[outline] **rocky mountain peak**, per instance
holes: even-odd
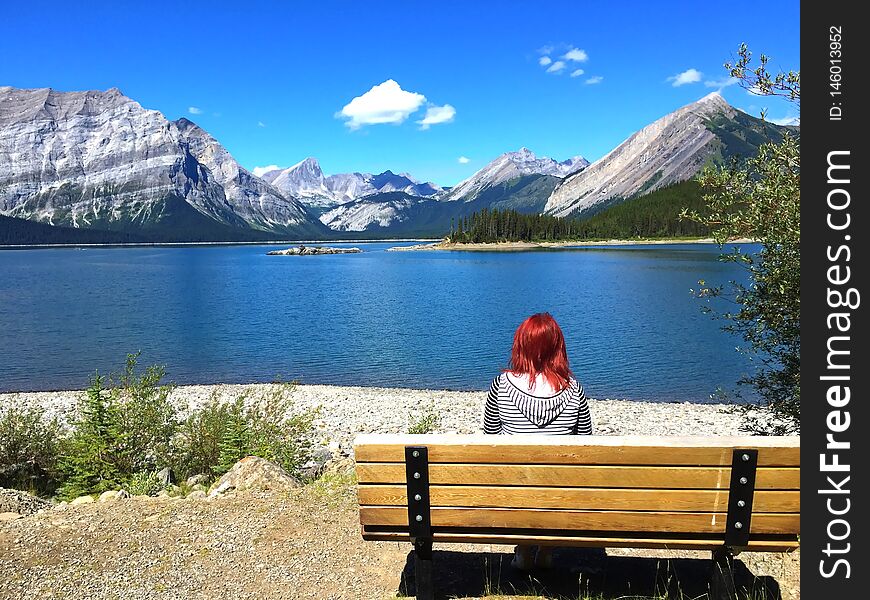
[[[486,188],[523,176],[532,175],[548,175],[558,177],[563,177],[589,164],[581,155],[560,162],[548,157],[537,157],[529,148],[522,147],[517,151],[504,153],[498,157],[467,179],[461,182],[442,195],[442,199],[447,201],[460,200],[470,201]]]
[[[708,127],[711,116],[720,115],[733,119],[736,112],[717,91],[660,118],[632,135],[604,157],[577,173],[568,177],[554,189],[545,207],[545,212],[562,217],[583,212],[614,198],[625,199],[688,179],[696,174],[711,155],[717,152],[716,136]]]
[[[3,87],[0,96],[0,214],[58,225],[100,229],[113,227],[118,221],[132,228],[159,226],[170,232],[174,226],[165,215],[179,210],[223,235],[246,235],[253,229],[264,231],[322,231],[322,226],[309,215],[302,205],[246,172],[214,138],[187,118],[169,122],[159,111],[145,109],[118,90],[61,92],[50,88],[22,89]]]
[[[105,92],[93,90],[72,92],[63,92],[48,88],[23,89],[6,86],[0,89],[0,124],[27,123],[34,121],[62,121],[76,116],[91,117],[126,107],[131,110],[141,109],[140,105],[122,94],[118,88],[111,88]]]

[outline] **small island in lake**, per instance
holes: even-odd
[[[362,253],[361,249],[355,247],[345,248],[318,246],[307,246],[300,244],[299,246],[281,250],[275,250],[267,252],[267,255],[312,255],[331,254]]]

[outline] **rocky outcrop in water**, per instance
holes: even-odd
[[[283,250],[276,250],[267,252],[267,255],[307,255],[335,254],[362,253],[361,249],[354,247],[350,248],[311,246],[298,245],[300,246],[290,248]]]

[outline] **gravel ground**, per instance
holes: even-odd
[[[414,590],[405,582],[410,576],[410,544],[363,541],[360,536],[353,483],[334,478],[282,494],[241,495],[217,500],[134,498],[112,502],[62,506],[0,525],[0,598],[183,599],[289,599],[302,598],[379,600]],[[510,569],[510,546],[454,544],[435,546],[436,584],[445,598],[479,598],[500,592],[527,595],[543,600],[575,598],[582,592],[596,598],[644,597],[666,588],[682,590],[685,598],[704,597],[710,553],[619,549],[603,551],[557,550],[554,570],[529,576]],[[780,598],[784,600],[799,600],[799,553],[790,554],[740,554],[737,565],[740,584],[757,591],[766,586],[774,591],[767,596],[757,593],[753,599]]]
[[[409,572],[409,544],[364,541],[360,538],[354,484],[341,478],[315,483],[286,493],[269,495],[238,495],[216,500],[144,498],[57,507],[0,524],[0,598],[233,598],[301,598],[377,600],[396,596]],[[577,598],[579,592],[609,598],[638,594],[650,595],[663,586],[679,586],[687,598],[703,596],[710,553],[621,549],[608,549],[606,560],[601,553],[558,549],[554,571],[527,576],[510,570],[510,547],[456,544],[436,547],[436,584],[448,598],[479,598],[496,592],[534,595],[540,598]],[[338,442],[346,451],[357,432],[405,432],[410,424],[431,413],[439,415],[438,432],[479,432],[485,393],[320,386],[298,386],[292,395],[298,409],[322,407],[317,424],[323,438]],[[596,434],[739,435],[739,417],[727,406],[683,403],[658,404],[620,400],[589,401]],[[799,554],[744,554],[737,557],[743,584],[751,588],[778,587],[768,598],[799,599]],[[206,402],[212,395],[227,401],[245,392],[253,399],[269,391],[270,385],[179,386],[171,398],[183,411]],[[0,395],[0,403],[40,405],[53,415],[67,418],[81,392],[39,392]]]

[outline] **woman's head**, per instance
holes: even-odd
[[[556,390],[565,389],[572,374],[568,362],[566,347],[563,334],[559,326],[549,313],[539,313],[526,318],[516,330],[513,342],[509,372],[527,375],[532,385],[539,374]]]

